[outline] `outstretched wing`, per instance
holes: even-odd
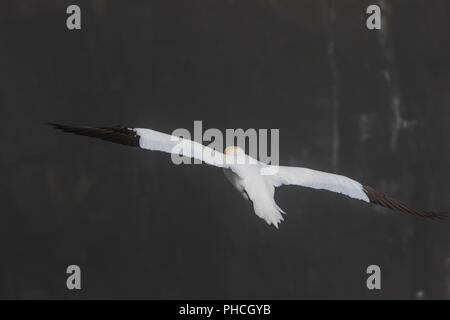
[[[382,206],[394,210],[412,214],[427,218],[437,219],[446,217],[446,213],[418,210],[412,208],[400,201],[389,197],[382,193],[375,190],[369,186],[365,186],[356,181],[344,176],[304,168],[280,166],[277,174],[272,176],[273,184],[277,187],[283,185],[296,185],[316,189],[326,190],[342,194],[352,198]]]
[[[197,159],[211,165],[224,168],[228,167],[227,163],[225,160],[226,156],[221,152],[205,146],[197,142],[171,135],[148,129],[138,128],[128,128],[119,126],[111,127],[72,126],[64,125],[53,123],[48,123],[48,125],[65,132],[96,138],[115,143],[136,147],[143,149],[155,151],[159,151]]]

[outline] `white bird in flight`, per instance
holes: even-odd
[[[418,210],[412,208],[400,201],[389,197],[384,194],[347,177],[300,167],[278,166],[275,174],[269,175],[261,175],[261,169],[269,166],[248,156],[241,148],[234,146],[227,147],[223,153],[194,141],[170,135],[149,129],[120,127],[106,127],[72,126],[49,123],[54,128],[70,133],[87,136],[125,145],[137,147],[147,150],[175,153],[183,156],[200,160],[210,165],[222,168],[228,179],[244,198],[252,202],[256,215],[277,228],[282,221],[284,212],[276,203],[274,198],[275,188],[284,185],[292,185],[330,191],[342,194],[355,199],[385,207],[390,209],[420,216],[425,218],[440,219],[445,217],[447,213]]]

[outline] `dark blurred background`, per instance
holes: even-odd
[[[44,126],[43,120],[72,124],[142,126],[169,133],[178,127],[193,130],[193,120],[202,120],[205,128],[280,128],[281,164],[298,165],[347,175],[422,209],[449,210],[450,204],[449,162],[450,78],[450,1],[441,0],[358,1],[354,0],[259,0],[123,1],[3,0],[0,4],[0,173],[0,298],[98,299],[103,298],[204,299],[309,299],[450,298],[450,245],[449,222],[433,222],[377,208],[333,194],[286,186],[276,192],[277,203],[289,214],[279,231],[266,225],[225,179],[221,170],[206,166],[174,166],[166,154],[148,152],[61,133]],[[383,31],[369,31],[366,27],[366,7],[372,3],[382,6]],[[66,268],[73,263],[82,267],[82,291],[75,292],[66,290]],[[72,3],[82,7],[82,31],[69,31],[66,27],[66,7]],[[375,263],[382,269],[382,291],[366,290],[366,268]]]

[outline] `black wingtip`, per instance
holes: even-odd
[[[57,124],[46,120],[44,120],[43,123],[45,125],[53,127]]]
[[[421,210],[417,210],[408,206],[404,203],[396,199],[389,197],[383,193],[379,192],[368,186],[363,186],[363,190],[367,195],[371,203],[393,210],[407,213],[419,216],[420,217],[433,220],[442,220],[446,219],[448,215],[447,212],[438,212]]]
[[[48,121],[44,121],[44,124],[55,129],[63,130],[64,128],[68,128],[69,126]]]
[[[59,124],[47,121],[44,121],[44,124],[48,126],[53,128],[57,128],[59,125]]]
[[[54,129],[60,130],[66,132],[71,132],[69,131],[72,127],[72,129],[79,128],[79,127],[72,126],[60,124],[53,122],[51,122],[45,121],[45,125],[46,125]]]
[[[104,127],[82,126],[78,126],[64,125],[52,122],[44,122],[49,126],[61,131],[78,135],[86,136],[124,145],[139,147],[140,137],[137,135],[135,130],[120,126],[112,127]]]
[[[434,215],[433,219],[440,220],[444,220],[448,218],[448,213],[446,212],[436,212],[438,213],[434,213]]]

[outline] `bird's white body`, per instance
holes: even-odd
[[[225,149],[225,154],[235,158],[234,163],[230,165],[230,169],[224,169],[225,176],[231,183],[241,194],[244,198],[252,202],[256,215],[265,220],[268,224],[272,224],[277,227],[280,222],[284,220],[282,216],[284,212],[279,208],[274,199],[275,187],[269,175],[262,175],[261,163],[247,155],[239,148],[233,147]]]

